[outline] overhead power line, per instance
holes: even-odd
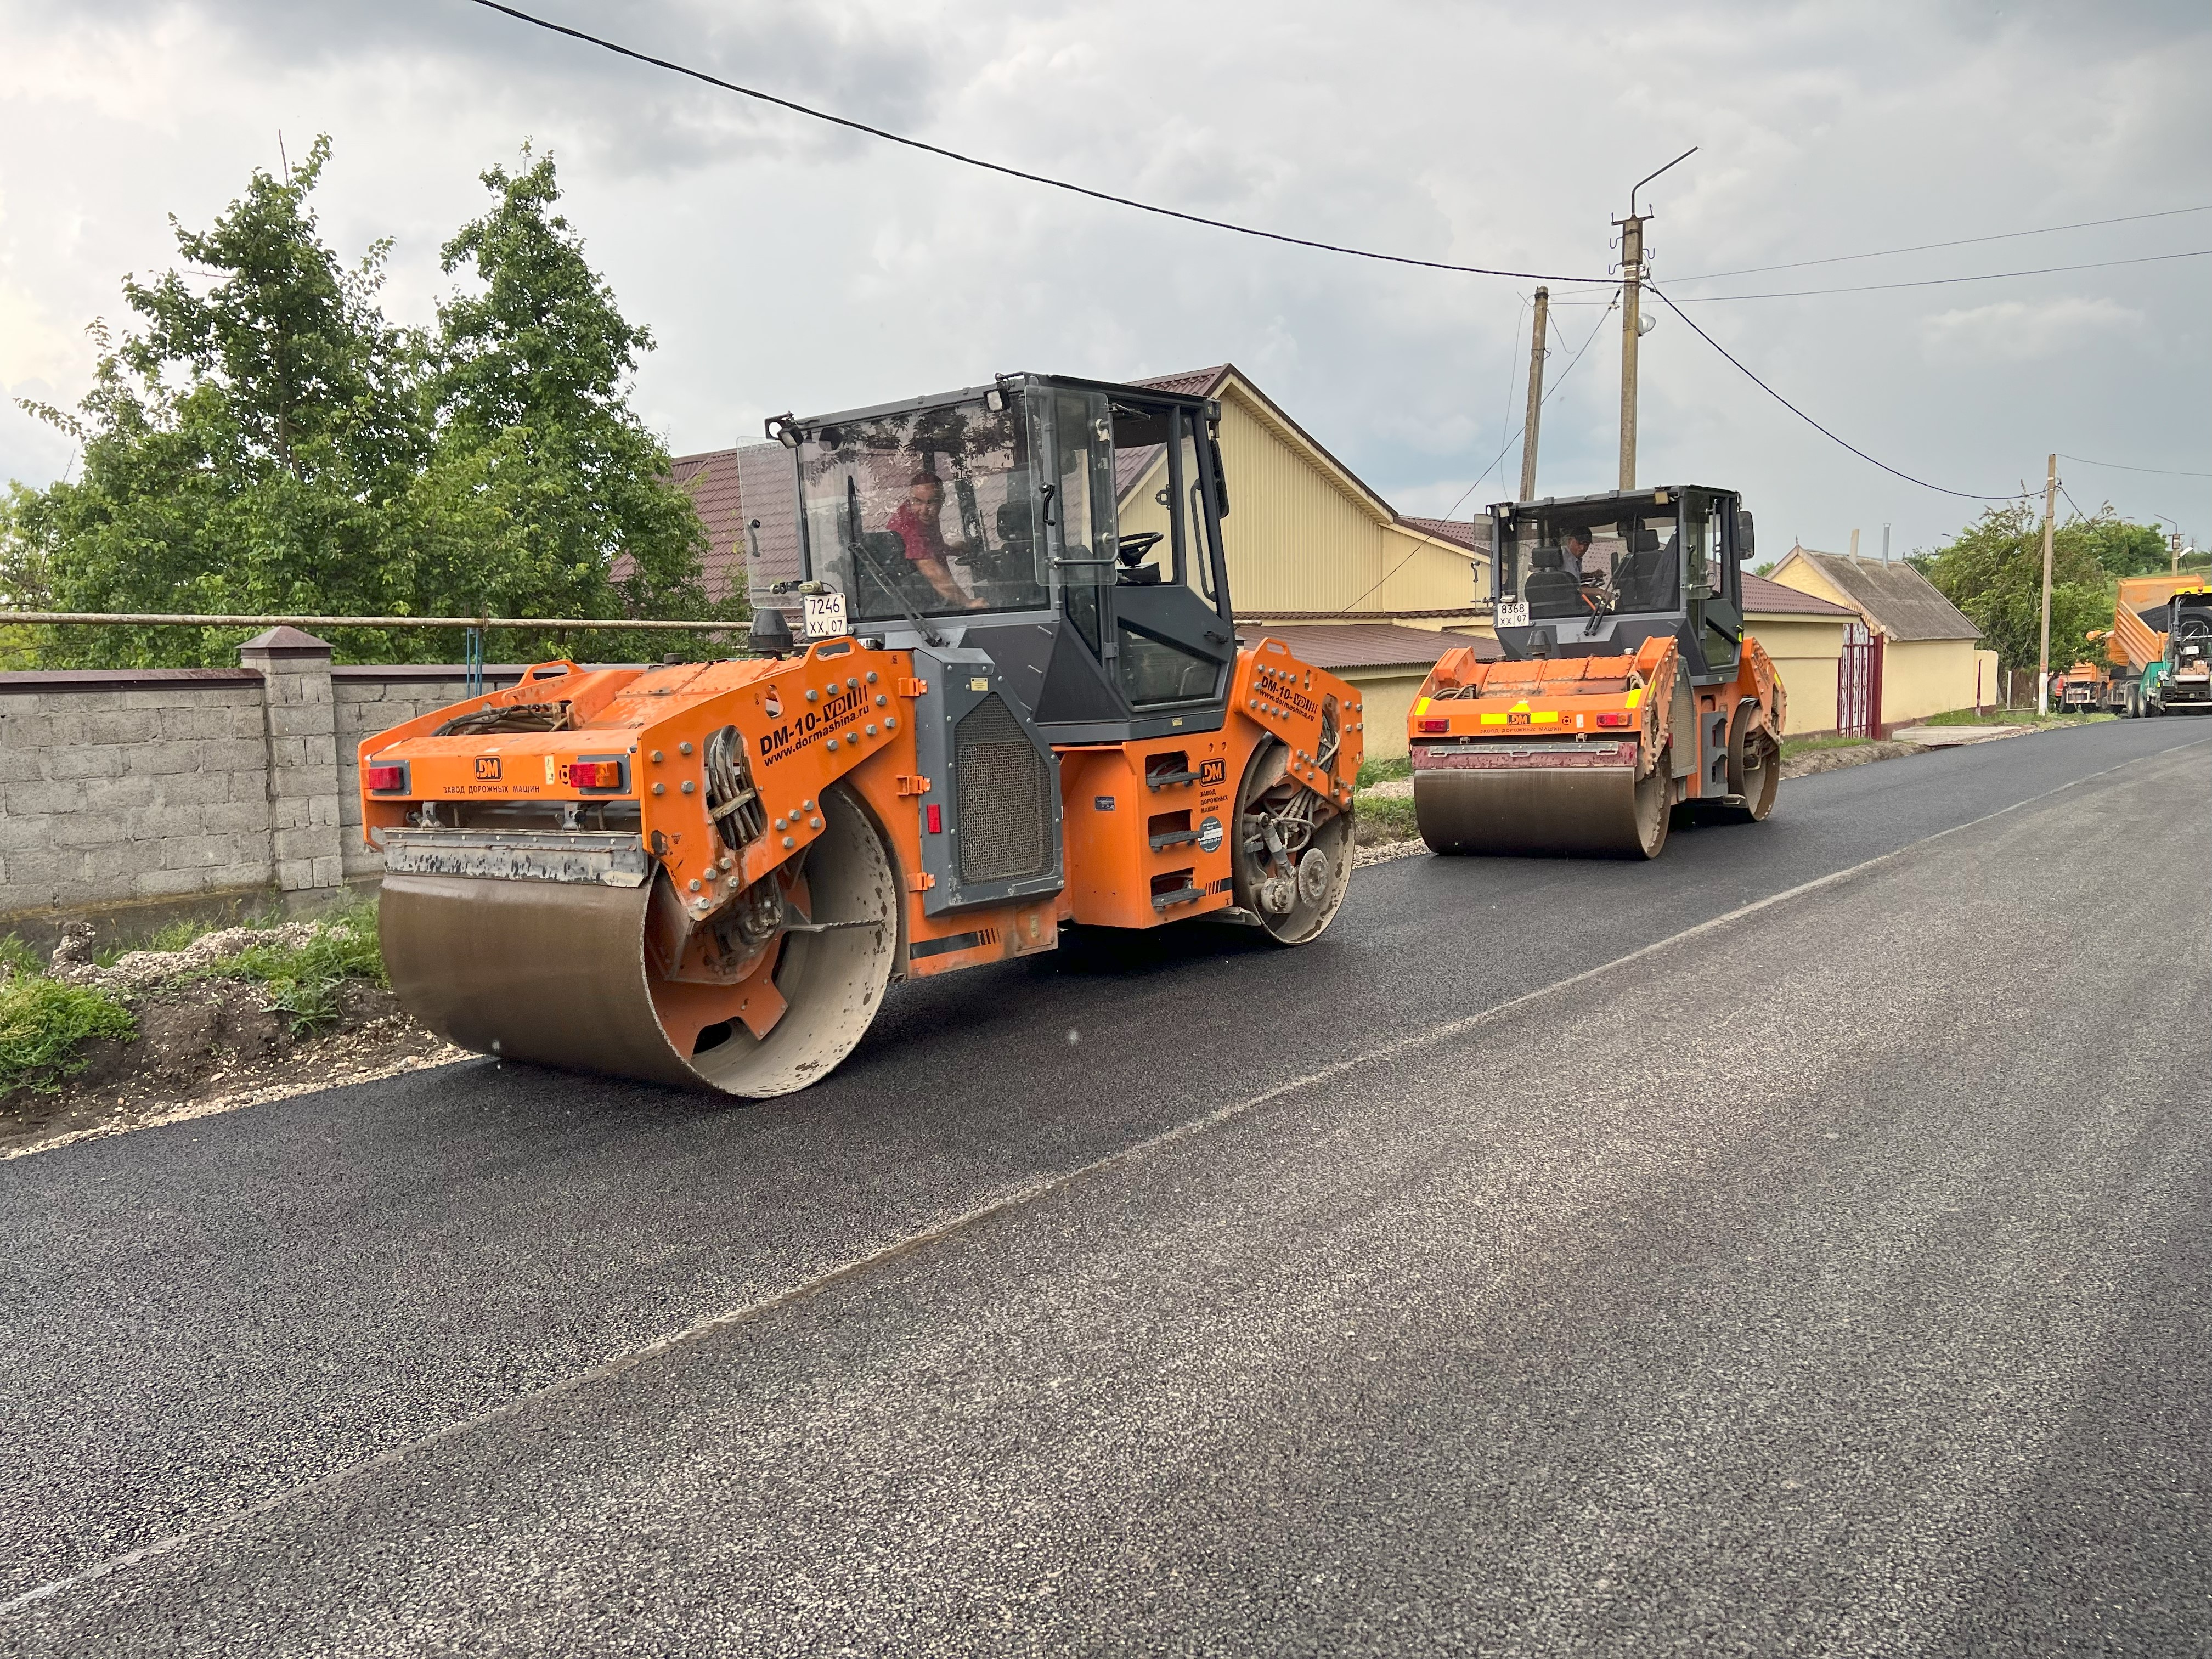
[[[1674,283],[1696,282],[1848,262],[2095,228],[2212,211],[2212,204],[2197,206],[1978,236],[1899,247],[1672,278]]]
[[[2038,492],[2030,491],[1998,495],[1960,491],[1915,477],[1876,459],[1833,432],[1772,387],[1698,325],[1669,295],[1647,282],[1645,287],[1670,308],[1692,331],[1767,394],[1828,439],[1881,471],[1920,487],[1961,499],[1994,501],[2021,500]]]
[[[1439,521],[1451,522],[1451,517],[1474,493],[1526,430],[1526,420],[1506,441],[1492,460],[1439,518]],[[1584,356],[1603,326],[1612,307],[1609,304],[1606,313],[1601,315],[1583,343],[1551,386],[1547,386],[1540,400],[1539,407],[1547,404]],[[1419,550],[1418,544],[1370,586],[1341,609],[1347,612],[1388,582]]]
[[[650,66],[815,119],[966,166],[1155,216],[1258,239],[1382,263],[1455,272],[1557,283],[1605,284],[1616,280],[1609,276],[1571,276],[1486,267],[1399,255],[1288,234],[1165,207],[981,158],[813,107],[622,45],[617,42],[541,17],[495,0],[471,0],[483,9]]]
[[[2161,476],[2201,478],[2212,477],[2212,472],[2153,468],[2124,464],[2105,462],[2061,453],[2061,459],[2096,467]]]
[[[1710,303],[1856,293],[1942,286],[2200,258],[2212,257],[2212,248],[2111,260],[1941,278],[1922,279],[1814,289],[1683,297],[1681,303]]]

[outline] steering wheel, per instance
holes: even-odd
[[[1120,538],[1117,545],[1117,557],[1122,567],[1135,568],[1164,538],[1164,532],[1141,532]]]

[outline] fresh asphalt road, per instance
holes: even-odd
[[[1332,933],[1301,952],[1202,927],[906,987],[842,1071],[799,1097],[746,1108],[478,1062],[73,1146],[0,1165],[0,1652],[828,1651],[2212,1652],[2212,1125],[2203,1040],[2212,1007],[2212,726],[2170,720],[2075,728],[1789,782],[1768,825],[1680,833],[1656,865],[1413,859],[1362,872]]]

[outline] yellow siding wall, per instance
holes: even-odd
[[[1883,656],[1881,719],[1889,725],[1904,724],[1931,714],[1974,707],[1977,653],[1973,640],[1900,641],[1893,640],[1886,642]]]
[[[1223,390],[1220,436],[1231,510],[1223,526],[1232,596],[1239,614],[1345,611],[1387,614],[1395,609],[1463,608],[1473,602],[1472,556],[1393,524],[1373,501],[1338,482],[1298,435],[1277,421],[1233,379]],[[1152,499],[1164,475],[1164,463],[1122,498],[1122,532],[1165,529],[1164,514]]]
[[[1845,618],[1780,617],[1754,614],[1746,618],[1748,629],[1774,662],[1787,698],[1785,737],[1832,732],[1837,726],[1837,693]]]
[[[1334,671],[1360,690],[1365,757],[1369,758],[1404,758],[1408,753],[1407,724],[1413,702],[1427,677],[1425,669],[1394,667]]]
[[[1977,708],[1991,708],[2002,703],[2003,683],[2001,676],[1999,653],[1991,650],[1978,650],[1975,653],[1977,666]]]

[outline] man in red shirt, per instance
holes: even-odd
[[[942,534],[939,520],[944,502],[943,482],[932,471],[917,472],[910,480],[907,498],[890,516],[886,527],[900,538],[907,558],[947,605],[973,611],[985,608],[985,601],[972,597],[960,586],[948,563],[951,551]]]

